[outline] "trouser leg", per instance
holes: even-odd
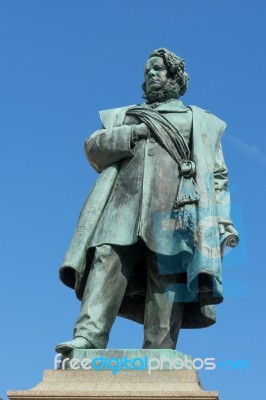
[[[93,344],[95,348],[106,348],[108,341],[110,331],[119,310],[126,288],[129,276],[135,263],[140,255],[141,247],[141,242],[131,246],[121,246],[101,245],[95,249],[95,255],[87,281],[82,301],[80,314],[74,328],[74,337],[81,336],[87,339]]]
[[[182,301],[176,301],[178,297],[176,292],[178,289],[177,278],[177,274],[163,274],[163,270],[158,263],[158,258],[157,254],[150,251],[146,252],[147,266],[147,293],[145,306],[144,325],[144,341],[143,348],[147,349],[150,348],[157,349],[162,348],[175,349],[178,336],[181,326],[183,318],[184,304]],[[161,263],[166,263],[170,260],[169,256],[160,256],[159,261]],[[174,261],[172,257],[171,262]]]

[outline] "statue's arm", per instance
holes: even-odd
[[[89,138],[85,142],[85,152],[90,163],[96,170],[98,172],[100,172],[109,165],[120,161],[129,157],[134,157],[134,150],[131,143],[132,130],[132,126],[128,125],[122,125],[122,126],[109,129],[101,129],[97,131]]]
[[[215,193],[217,209],[217,215],[221,237],[226,233],[229,233],[238,236],[238,234],[233,225],[230,215],[230,194],[228,188],[228,171],[224,159],[221,143],[220,143],[216,151],[214,170],[214,177]]]
[[[101,129],[97,131],[89,138],[85,142],[85,152],[90,163],[97,172],[101,172],[108,166],[112,164],[134,156],[135,152],[134,147],[138,140],[147,137],[148,129],[145,124],[134,124],[125,124],[120,126],[107,129]]]

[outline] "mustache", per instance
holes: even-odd
[[[154,78],[147,78],[146,80],[150,82],[158,82],[161,80],[157,78],[152,77]]]

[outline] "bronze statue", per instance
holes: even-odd
[[[60,271],[60,278],[68,286],[75,289],[77,297],[82,301],[80,314],[74,328],[74,339],[57,345],[56,351],[64,354],[74,349],[106,348],[111,328],[117,314],[144,324],[144,339],[143,348],[162,348],[175,349],[180,328],[196,328],[209,326],[215,322],[214,305],[223,301],[222,291],[221,262],[224,245],[235,246],[239,240],[230,218],[230,199],[228,190],[227,170],[224,160],[220,141],[226,124],[211,113],[195,106],[185,106],[179,98],[187,91],[189,77],[185,69],[184,60],[164,48],[153,51],[145,65],[143,87],[145,103],[100,112],[102,127],[85,141],[85,151],[90,163],[100,174],[84,205],[71,243]]]

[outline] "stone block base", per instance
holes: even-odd
[[[32,389],[20,391],[9,391],[8,396],[10,400],[32,400],[43,399],[50,400],[54,399],[71,400],[83,399],[94,400],[124,400],[128,399],[133,400],[147,399],[154,400],[218,400],[218,392],[203,391],[200,385],[197,372],[193,370],[158,370],[154,371],[149,375],[147,371],[123,370],[116,375],[112,374],[110,370],[75,370],[68,369],[64,370],[47,370],[44,372],[43,381]]]

